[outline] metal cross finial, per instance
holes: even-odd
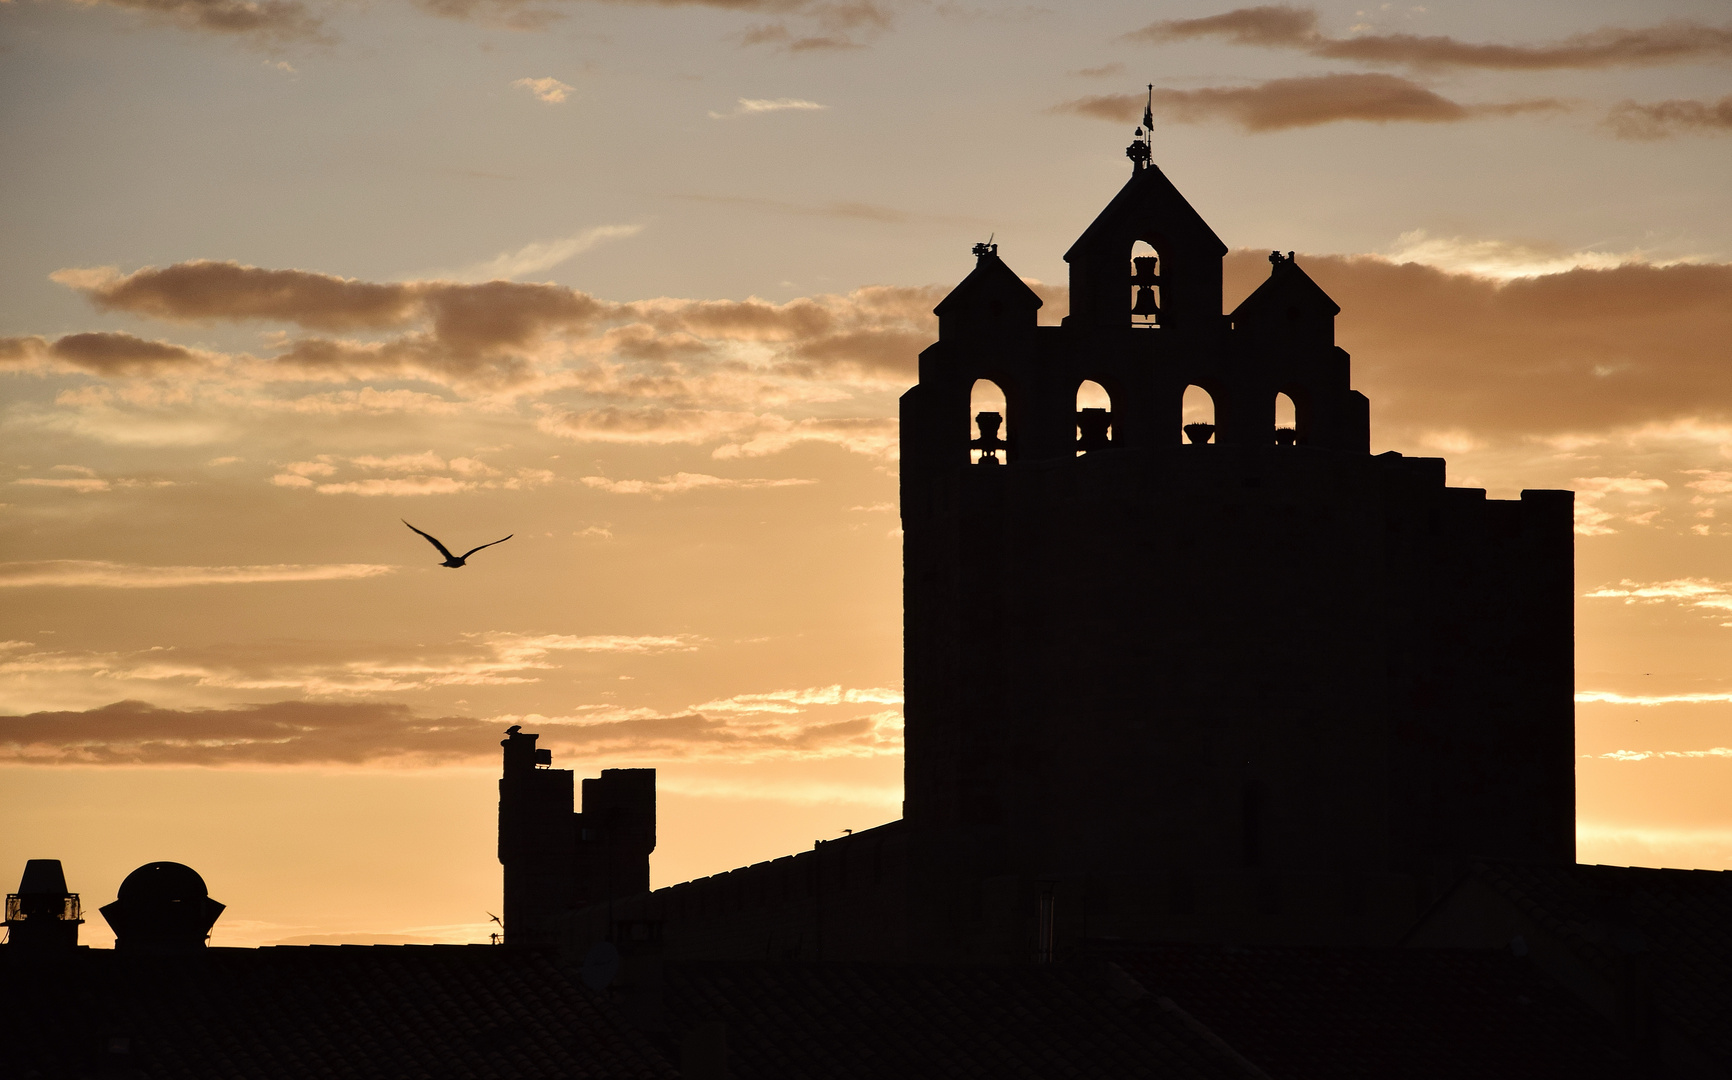
[[[1136,130],[1133,142],[1126,150],[1126,154],[1133,162],[1133,169],[1139,171],[1149,165],[1152,159],[1152,84],[1148,84],[1148,98],[1142,120],[1142,124]]]

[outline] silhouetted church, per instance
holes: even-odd
[[[1571,493],[1531,490],[1508,502],[1445,484],[1442,460],[1369,453],[1368,408],[1332,335],[1337,307],[1289,255],[1232,314],[1221,315],[1223,244],[1155,166],[1139,128],[1131,179],[1070,250],[1071,314],[1058,326],[1038,326],[1039,298],[984,244],[973,272],[938,306],[939,332],[902,404],[902,513],[905,531],[906,816],[775,860],[650,892],[649,857],[656,843],[654,770],[613,768],[581,783],[516,726],[506,733],[499,808],[505,946],[205,947],[220,905],[190,867],[153,862],[130,874],[101,914],[116,934],[116,950],[79,948],[82,905],[56,861],[32,860],[5,907],[10,943],[0,953],[0,1073],[24,1076],[445,1076],[721,1080],[949,1080],[957,1076],[1366,1079],[1732,1077],[1732,873],[1578,865],[1574,861]],[[1184,424],[1181,401],[1193,385],[1212,396],[1215,422]],[[981,379],[1003,394],[1005,412],[968,415]],[[1077,407],[1085,379],[1105,388],[1111,407]],[[1294,403],[1295,426],[1276,426],[1277,394]]]
[[[507,739],[499,846],[507,877],[506,941],[601,941],[621,918],[655,928],[669,957],[1037,961],[1094,939],[1331,944],[1392,944],[1480,858],[1574,864],[1572,493],[1528,490],[1512,501],[1446,485],[1443,460],[1369,453],[1368,410],[1332,329],[1338,307],[1290,256],[1272,255],[1270,277],[1228,315],[1221,315],[1223,243],[1156,166],[1140,130],[1131,178],[1069,250],[1071,313],[1058,325],[1038,325],[1039,297],[985,244],[972,271],[938,306],[939,340],[919,356],[919,382],[902,397],[906,729],[905,818],[777,861],[644,894],[653,835],[653,774],[618,769],[586,782],[583,814],[570,814],[571,773],[533,767],[533,734]],[[1182,400],[1193,385],[1214,399],[1215,424],[1182,425]],[[996,383],[1006,411],[968,415],[978,381]],[[1085,379],[1106,389],[1110,409],[1077,409]],[[1276,427],[1277,394],[1294,402],[1296,427]],[[810,878],[823,902],[805,903]]]

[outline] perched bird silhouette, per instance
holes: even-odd
[[[471,556],[484,548],[500,543],[511,538],[515,534],[509,534],[504,538],[473,548],[461,555],[455,555],[442,543],[438,539],[403,520],[403,523],[413,531],[427,539],[444,557],[443,566],[451,568],[460,568],[466,565],[466,560]]]

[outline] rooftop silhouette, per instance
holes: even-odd
[[[1732,1069],[1732,873],[1576,865],[1574,847],[1572,493],[1537,489],[1507,501],[1446,484],[1442,459],[1370,453],[1369,408],[1333,335],[1339,308],[1291,253],[1271,252],[1269,279],[1223,315],[1220,240],[1154,163],[1147,115],[1128,153],[1133,175],[1070,249],[1071,311],[1059,326],[1039,325],[1040,300],[989,242],[973,247],[974,268],[936,308],[940,328],[901,404],[906,713],[905,816],[780,858],[651,891],[649,859],[657,844],[654,769],[608,769],[581,782],[518,724],[504,732],[497,824],[504,887],[503,946],[206,948],[219,905],[190,867],[153,862],[130,874],[103,913],[117,934],[115,952],[76,949],[78,903],[55,862],[33,859],[6,912],[13,942],[0,955],[0,1039],[38,1074],[286,1076],[346,1073],[719,1078],[1032,1076],[1197,1077],[1722,1076]],[[1003,411],[973,407],[990,388]],[[1185,406],[1199,388],[1213,412]]]
[[[526,765],[534,734],[507,740],[500,823],[507,884],[506,940],[606,941],[620,920],[654,925],[669,958],[1051,962],[1096,939],[1316,946],[1393,945],[1480,860],[1574,863],[1572,493],[1532,489],[1509,501],[1446,484],[1442,459],[1370,452],[1370,410],[1333,331],[1340,309],[1292,253],[1272,252],[1268,279],[1224,314],[1221,240],[1154,162],[1145,125],[1128,151],[1132,175],[1068,250],[1071,309],[1059,325],[1039,325],[1040,297],[1010,268],[1000,243],[975,244],[973,268],[937,306],[938,340],[919,355],[918,382],[901,397],[901,512],[904,531],[905,817],[757,868],[643,893],[649,846],[632,846],[632,873],[597,877],[585,844],[594,782],[574,832],[570,772]],[[797,913],[777,899],[798,880],[821,883],[822,904]],[[1201,390],[1213,415],[1185,416],[1185,399]],[[970,407],[981,396],[1002,398],[1003,412]],[[1275,422],[1282,395],[1294,410],[1291,426]],[[1086,382],[1110,400],[1081,403]]]

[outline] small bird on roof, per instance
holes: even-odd
[[[511,538],[515,534],[509,534],[504,538],[473,548],[461,555],[453,555],[449,549],[435,537],[409,524],[406,520],[401,519],[408,528],[427,539],[444,557],[444,561],[440,565],[451,568],[460,568],[464,566],[468,558],[484,548],[500,543]]]

